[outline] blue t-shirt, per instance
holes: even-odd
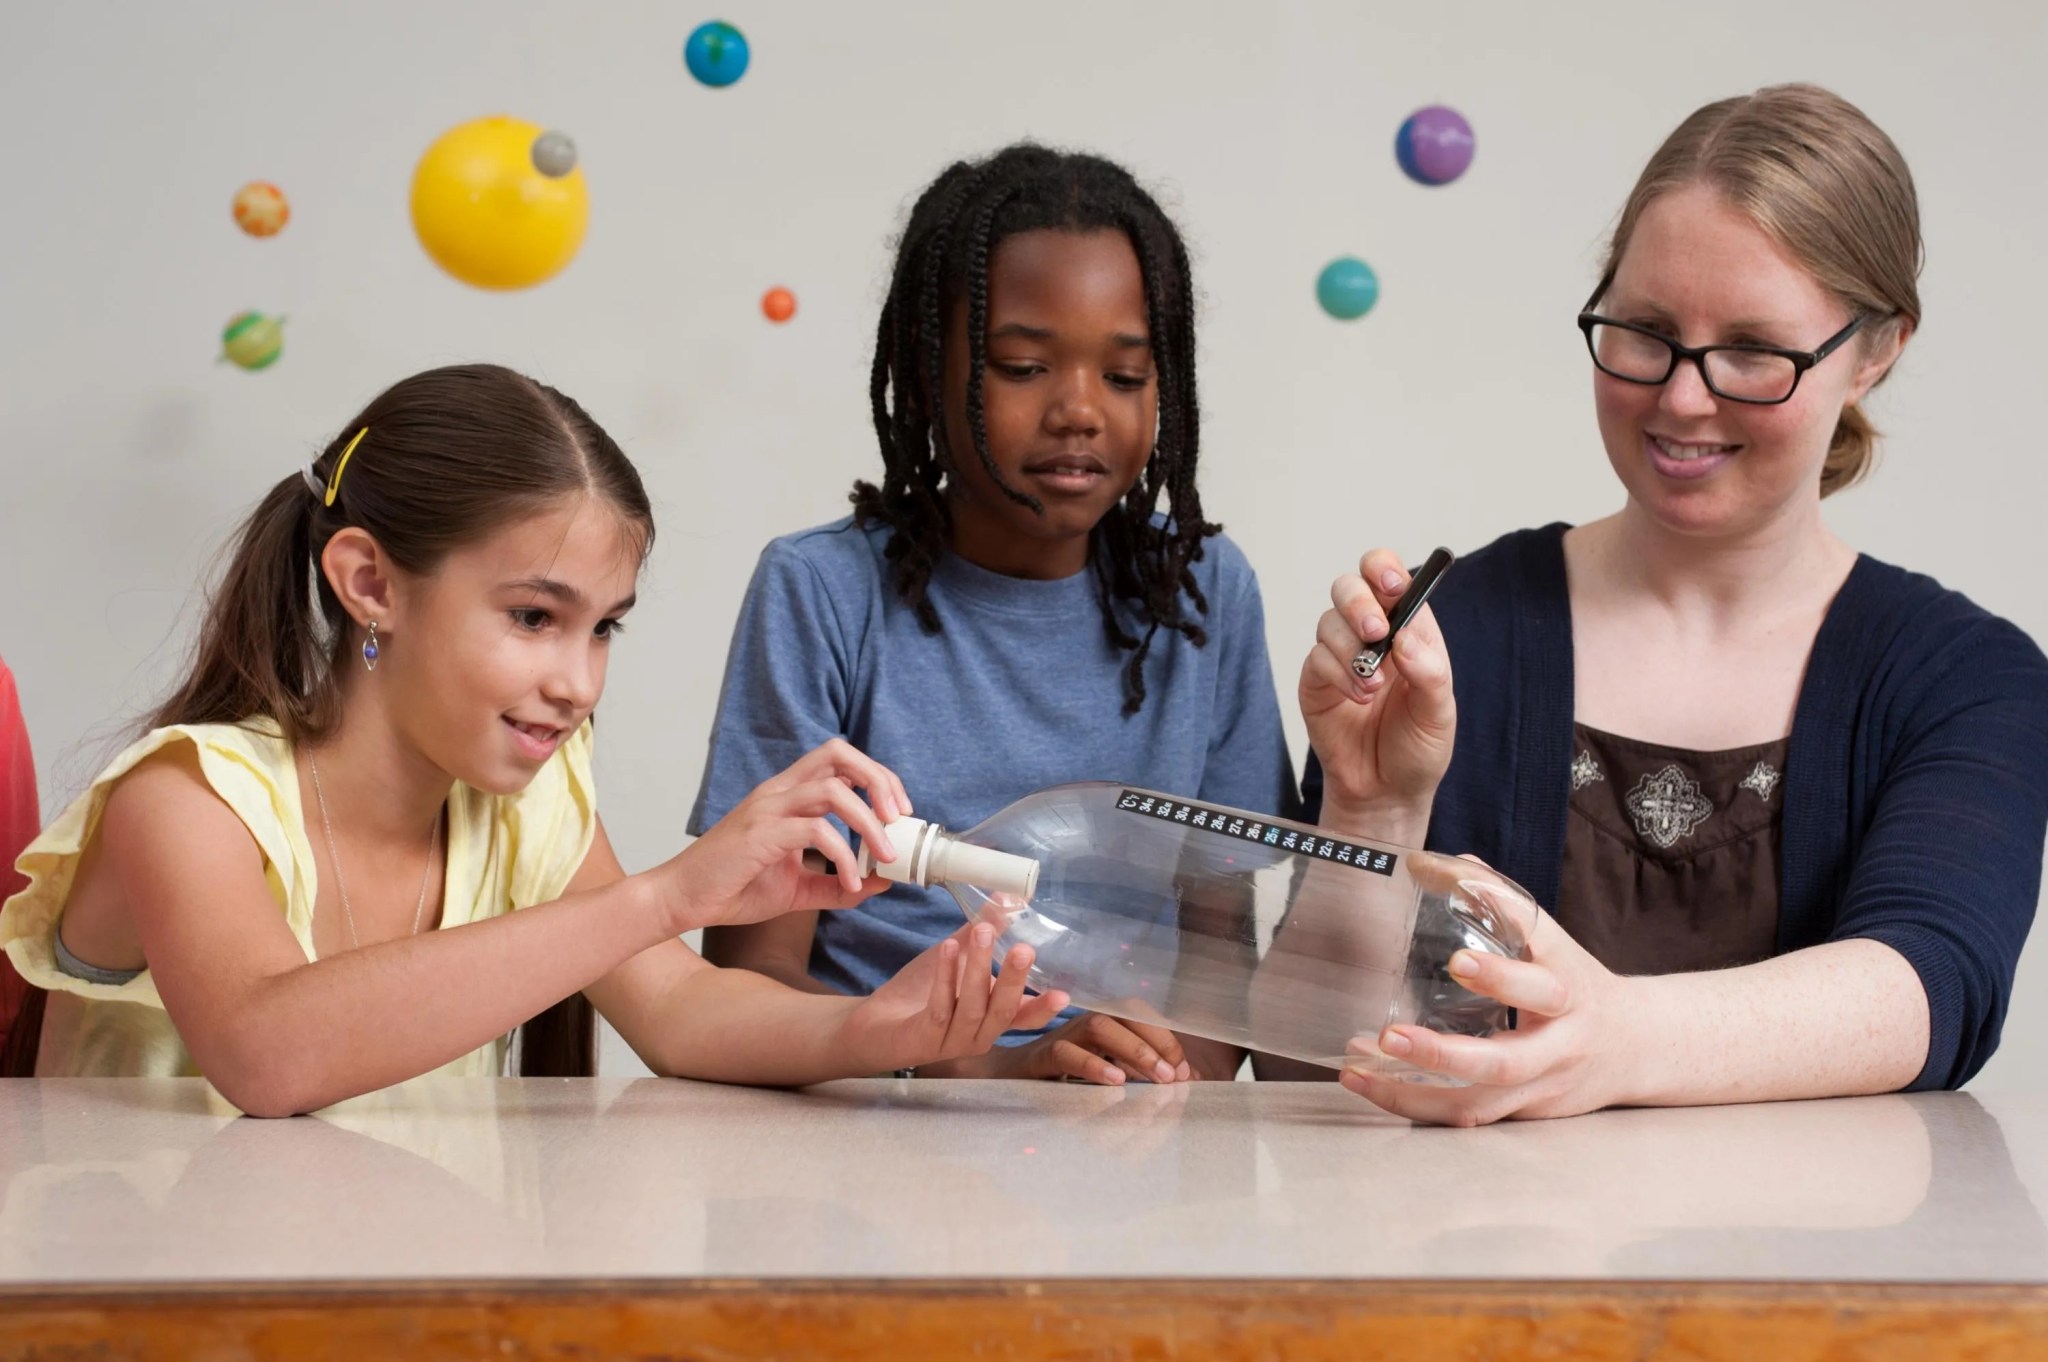
[[[900,775],[920,818],[963,832],[1035,789],[1076,780],[1114,780],[1269,814],[1293,810],[1297,799],[1267,649],[1257,579],[1239,548],[1221,535],[1208,539],[1194,574],[1209,605],[1204,647],[1162,627],[1143,666],[1147,695],[1139,713],[1125,717],[1123,672],[1131,655],[1106,637],[1093,569],[1056,582],[1018,579],[984,570],[950,553],[942,555],[927,589],[943,631],[927,635],[895,589],[884,553],[890,530],[855,528],[850,518],[773,541],[762,554],[746,595],[730,652],[702,786],[687,826],[699,835],[759,784],[829,738],[841,736]],[[813,978],[848,994],[869,994],[922,951],[965,924],[960,908],[945,890],[899,885],[856,908],[820,914],[809,967]]]

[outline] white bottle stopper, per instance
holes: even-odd
[[[930,839],[936,844],[929,858],[928,882],[972,885],[992,894],[1011,894],[1027,901],[1034,895],[1041,864],[1035,859],[959,841],[941,834]]]
[[[867,844],[861,846],[859,871],[864,875],[878,875],[891,881],[924,886],[951,883],[972,885],[992,893],[1010,893],[1029,899],[1035,891],[1040,865],[1035,859],[960,842],[924,820],[906,816],[885,825],[885,831],[897,857],[892,862],[877,862]]]

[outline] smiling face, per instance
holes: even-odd
[[[1085,567],[1091,530],[1139,479],[1152,452],[1157,422],[1157,387],[1142,271],[1129,239],[1119,231],[1032,230],[1005,237],[990,256],[983,406],[989,453],[1007,486],[1039,499],[1043,514],[1008,498],[980,463],[967,414],[967,306],[964,298],[953,306],[945,342],[945,414],[953,551],[982,567],[1020,577],[1049,579],[1070,576]]]
[[[1777,406],[1752,405],[1721,399],[1707,389],[1696,366],[1682,362],[1662,386],[1636,385],[1594,370],[1596,411],[1607,455],[1634,503],[1658,524],[1687,536],[1738,536],[1792,515],[1817,513],[1822,465],[1843,408],[1868,392],[1896,356],[1902,337],[1873,340],[1869,327],[1802,376],[1791,400]],[[1752,343],[1811,352],[1850,322],[1850,311],[1763,230],[1709,185],[1697,183],[1666,193],[1643,209],[1609,288],[1592,309],[1614,320],[1646,326],[1689,346]]]
[[[643,539],[636,527],[605,501],[580,494],[541,514],[520,519],[450,554],[431,575],[403,582],[403,632],[381,658],[376,679],[390,688],[392,717],[402,736],[434,765],[454,779],[487,793],[510,794],[524,788],[565,739],[590,715],[603,691],[612,640],[633,601]]]

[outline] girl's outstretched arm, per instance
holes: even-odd
[[[278,1116],[304,1112],[428,1072],[501,1035],[675,931],[675,906],[647,879],[622,879],[546,904],[455,928],[384,942],[309,963],[266,885],[264,857],[248,827],[206,784],[189,749],[179,748],[144,763],[122,780],[108,800],[97,844],[129,907],[152,979],[176,1029],[200,1069],[226,1098],[251,1115]]]
[[[190,750],[172,749],[129,772],[109,797],[96,847],[121,889],[159,995],[197,1065],[229,1100],[253,1115],[304,1112],[428,1072],[514,1028],[563,997],[591,985],[651,948],[667,947],[671,966],[656,975],[661,991],[704,965],[675,939],[687,930],[782,913],[848,907],[887,885],[858,877],[844,839],[825,817],[834,814],[889,854],[879,819],[854,788],[874,790],[886,805],[901,792],[892,774],[842,742],[821,747],[757,789],[728,818],[682,854],[642,875],[625,877],[601,827],[568,893],[555,901],[455,928],[399,939],[309,962],[267,888],[263,855],[245,824],[207,785]],[[806,873],[799,862],[806,847],[822,851],[842,868],[837,877]]]

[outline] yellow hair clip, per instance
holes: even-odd
[[[350,457],[367,434],[368,428],[364,426],[349,443],[340,457],[330,478],[326,485],[323,501],[324,506],[331,507],[336,499],[343,474]]]

